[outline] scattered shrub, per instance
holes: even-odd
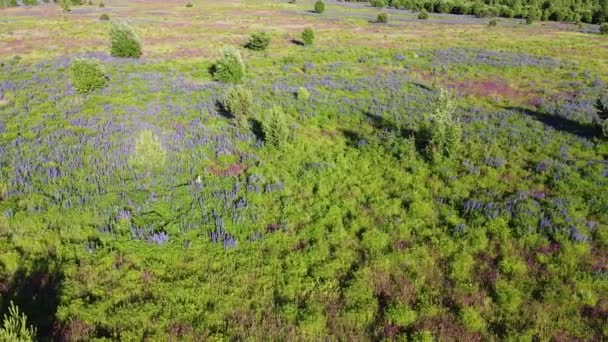
[[[104,87],[108,84],[108,78],[106,75],[104,67],[99,61],[92,59],[75,59],[70,66],[68,76],[75,89],[80,93],[88,93]]]
[[[488,24],[488,26],[495,27],[493,26],[497,26],[497,20],[495,19],[491,19]]]
[[[427,152],[433,157],[442,155],[447,156],[452,155],[459,150],[462,134],[462,128],[459,122],[453,117],[456,109],[456,102],[448,91],[442,89],[438,98],[433,105],[432,112],[427,116],[425,124],[422,130],[424,132],[427,143]]]
[[[314,8],[315,12],[319,13],[323,13],[325,10],[325,3],[321,0],[317,0],[315,3]]]
[[[263,129],[265,141],[269,144],[277,147],[281,147],[285,145],[289,138],[289,129],[287,125],[286,116],[282,108],[277,105],[273,105],[271,109],[263,121]]]
[[[470,307],[465,307],[461,309],[460,315],[460,319],[462,323],[468,330],[476,332],[482,332],[485,328],[485,322],[483,319],[475,309]]]
[[[187,2],[189,3],[186,3],[186,7],[191,8],[189,7],[193,7],[193,4],[191,2]]]
[[[388,14],[386,13],[378,13],[376,21],[379,23],[387,23],[388,21]]]
[[[99,18],[99,20],[105,21],[110,20],[110,19],[109,15],[104,13],[105,14],[101,14]]]
[[[599,125],[602,131],[603,136],[608,138],[608,96],[603,96],[605,97],[599,96],[595,105],[599,119]]]
[[[5,341],[26,342],[35,340],[36,330],[33,326],[27,326],[27,318],[25,314],[19,312],[18,306],[17,308],[11,300],[8,310],[8,314],[4,315],[2,326],[0,328],[0,341]]]
[[[142,131],[141,132],[135,146],[135,152],[130,161],[131,166],[139,173],[150,174],[150,173],[162,170],[165,165],[167,157],[167,153],[160,142],[158,138],[153,131],[147,129]]]
[[[254,105],[253,100],[253,96],[250,90],[240,85],[236,85],[229,89],[224,99],[224,107],[233,115],[238,126],[243,127],[247,127],[248,119],[254,115],[253,111]]]
[[[101,8],[104,8],[105,6],[104,2],[100,2],[98,6]]]
[[[527,25],[528,25],[532,24],[534,20],[531,16],[527,16],[526,19],[526,21],[525,21]]]
[[[110,30],[110,45],[111,55],[115,57],[132,58],[138,58],[142,55],[140,39],[133,28],[126,23],[119,22],[113,24]]]
[[[66,11],[71,11],[70,3],[69,0],[59,0],[58,3],[62,9],[62,10],[68,12]]]
[[[418,17],[418,19],[423,20],[429,19],[428,18],[429,16],[427,11],[424,9],[423,9],[419,12]]]
[[[310,97],[310,93],[309,92],[306,88],[302,87],[299,87],[297,92],[296,95],[297,99],[303,101],[303,102],[308,101]]]
[[[608,22],[607,22],[600,24],[600,33],[603,35],[608,35]]]
[[[302,41],[304,45],[311,45],[314,43],[315,35],[313,30],[311,29],[313,28],[308,27],[307,29],[306,27],[302,33]]]
[[[266,50],[270,43],[272,38],[270,34],[262,31],[263,32],[258,32],[251,34],[248,43],[244,46],[250,49],[255,51],[259,51]]]
[[[227,83],[237,83],[241,82],[245,75],[246,69],[240,53],[236,48],[228,46],[222,49],[220,58],[211,69],[214,80]]]
[[[370,3],[370,4],[372,7],[376,7],[380,8],[387,7],[387,4],[385,0],[371,0]]]

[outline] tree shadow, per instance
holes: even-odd
[[[251,118],[249,121],[252,132],[256,137],[257,140],[263,141],[264,139],[263,127],[261,122],[259,120]]]
[[[59,302],[60,290],[64,277],[57,267],[50,266],[48,260],[39,260],[33,263],[32,268],[20,268],[8,279],[0,279],[0,293],[2,294],[0,305],[0,318],[8,313],[8,309],[11,301],[27,316],[28,322],[37,328],[37,341],[51,341],[57,327],[56,314]]]
[[[302,46],[306,45],[302,42],[302,41],[294,39],[291,39],[290,42],[295,45]]]
[[[227,119],[234,119],[235,117],[228,110],[224,104],[221,100],[216,100],[215,102],[215,106],[217,111],[219,115]]]
[[[518,107],[504,106],[503,109],[519,112],[531,117],[540,122],[556,130],[578,136],[582,138],[590,139],[598,136],[600,132],[598,128],[592,125],[581,123],[567,118],[525,108]]]
[[[339,130],[346,139],[347,141],[347,146],[355,148],[359,148],[364,140],[360,134],[352,130],[348,129],[339,129]]]

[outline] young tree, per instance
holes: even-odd
[[[139,58],[142,54],[142,48],[140,38],[132,27],[126,23],[122,22],[113,23],[109,33],[110,39],[110,45],[111,55],[115,57],[132,58]]]
[[[241,85],[235,85],[228,90],[224,100],[224,105],[229,112],[234,116],[236,124],[241,127],[247,127],[248,119],[252,117],[254,113],[254,109],[253,96],[250,90]]]
[[[289,136],[289,128],[287,124],[286,117],[285,113],[281,107],[277,105],[273,105],[273,106],[267,115],[263,123],[263,128],[265,140],[266,142],[279,148],[283,146],[288,142]]]
[[[308,46],[313,44],[314,43],[315,35],[313,30],[309,27],[306,27],[302,33],[302,40],[303,44]]]
[[[220,59],[215,63],[211,70],[214,80],[227,83],[237,83],[241,82],[245,75],[246,71],[245,66],[240,53],[236,48],[228,46],[223,48],[222,50]]]
[[[433,104],[432,110],[427,116],[423,128],[427,144],[427,151],[431,157],[448,156],[452,156],[459,150],[462,137],[462,128],[459,122],[453,117],[456,109],[456,103],[451,94],[446,90],[442,89],[438,97]]]

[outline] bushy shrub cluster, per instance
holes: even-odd
[[[142,48],[140,39],[134,29],[126,23],[122,22],[117,22],[112,25],[109,35],[110,37],[110,47],[111,55],[115,57],[132,58],[139,58],[142,54]]]
[[[387,7],[387,4],[385,0],[371,0],[370,3],[370,4],[372,7],[376,7],[380,8]]]
[[[418,17],[418,19],[423,20],[429,19],[428,18],[429,16],[427,11],[424,9],[423,9],[419,12]]]
[[[315,35],[313,30],[311,29],[313,28],[307,27],[309,28],[305,28],[301,35],[303,44],[309,46],[307,45],[311,45],[314,43]]]
[[[256,32],[251,35],[248,42],[245,46],[250,49],[255,51],[259,51],[266,50],[270,43],[272,38],[268,32],[260,31],[262,32]]]
[[[453,117],[456,109],[456,103],[451,94],[446,90],[442,89],[438,97],[433,105],[432,111],[427,115],[426,120],[422,128],[423,135],[427,145],[426,150],[430,157],[451,156],[459,150],[462,137],[462,128],[459,122]]]
[[[376,21],[379,23],[387,23],[388,21],[388,14],[386,13],[378,13]]]
[[[99,18],[99,20],[106,21],[110,20],[110,19],[109,15],[104,13],[105,14],[101,14]]]
[[[143,174],[149,174],[160,171],[164,168],[167,158],[167,153],[160,142],[160,141],[153,131],[146,129],[141,132],[135,144],[135,150],[130,160],[130,164],[134,168],[136,172]]]
[[[92,59],[76,59],[71,64],[69,68],[68,75],[71,82],[75,89],[80,93],[88,93],[104,87],[108,84],[108,78],[106,75],[105,69],[99,61]]]
[[[254,109],[253,96],[250,90],[241,85],[237,85],[232,87],[228,90],[224,99],[224,106],[233,116],[238,126],[243,127],[247,127],[248,119],[252,117],[254,113]]]
[[[235,47],[227,46],[222,49],[220,59],[212,66],[211,70],[214,80],[227,83],[237,83],[241,82],[245,75],[246,69],[240,53]]]
[[[492,26],[497,26],[497,20],[495,19],[491,19],[488,24],[488,26],[494,27]]]
[[[286,116],[284,109],[277,105],[273,105],[269,112],[267,114],[263,121],[263,132],[265,141],[269,144],[279,148],[283,146],[288,142],[290,133],[287,123]]]
[[[608,22],[607,22],[600,24],[600,33],[603,35],[608,35]]]
[[[325,3],[321,0],[317,0],[315,3],[314,8],[315,12],[319,13],[323,13],[325,10]]]

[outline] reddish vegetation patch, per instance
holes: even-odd
[[[459,94],[480,97],[501,97],[505,99],[517,99],[528,96],[529,94],[512,87],[502,79],[495,79],[491,80],[469,80],[452,84],[448,86],[454,89]]]
[[[76,341],[85,340],[93,332],[94,328],[90,325],[81,321],[77,320],[68,323],[68,324],[62,327],[60,326],[55,326],[54,331],[54,336],[58,337],[58,340],[63,341]]]
[[[414,330],[417,331],[426,330],[433,331],[436,338],[440,341],[481,341],[481,337],[479,334],[470,332],[464,327],[456,322],[456,320],[449,314],[442,315],[423,319],[414,325]]]
[[[241,174],[245,169],[244,166],[241,165],[237,163],[233,163],[235,164],[231,164],[227,169],[222,169],[216,166],[212,166],[209,171],[216,176],[225,177],[233,176],[237,176]]]

